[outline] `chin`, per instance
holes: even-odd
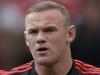
[[[35,62],[40,65],[49,65],[53,63],[53,61],[49,58],[45,57],[41,57],[37,59],[36,58]]]

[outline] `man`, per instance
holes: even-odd
[[[1,73],[0,75],[100,75],[100,69],[95,67],[91,65],[89,65],[78,60],[72,60],[71,56],[71,52],[70,43],[74,40],[76,33],[74,25],[72,25],[70,24],[70,20],[69,16],[68,11],[65,7],[59,4],[49,1],[45,1],[38,3],[33,6],[28,10],[25,20],[25,29],[24,33],[26,41],[26,43],[29,48],[32,55],[34,59],[35,60],[23,65],[16,68],[14,68],[10,71],[0,71]]]

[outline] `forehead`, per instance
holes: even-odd
[[[55,9],[49,9],[51,10],[47,10],[39,12],[34,12],[27,15],[25,21],[25,25],[28,26],[26,25],[31,26],[35,25],[33,24],[38,24],[36,25],[40,24],[40,25],[44,23],[48,23],[48,24],[52,23],[57,24],[64,24],[65,22],[64,16],[63,16],[59,10]],[[43,25],[48,25],[46,24],[45,24]]]

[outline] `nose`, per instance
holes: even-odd
[[[46,39],[43,33],[41,32],[40,31],[37,37],[36,42],[40,44],[41,43],[46,43]]]

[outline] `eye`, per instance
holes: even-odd
[[[43,30],[45,32],[53,32],[57,31],[57,28],[53,27],[48,27]]]
[[[35,29],[31,29],[30,31],[29,29],[29,34],[37,34],[38,32],[39,31]]]

